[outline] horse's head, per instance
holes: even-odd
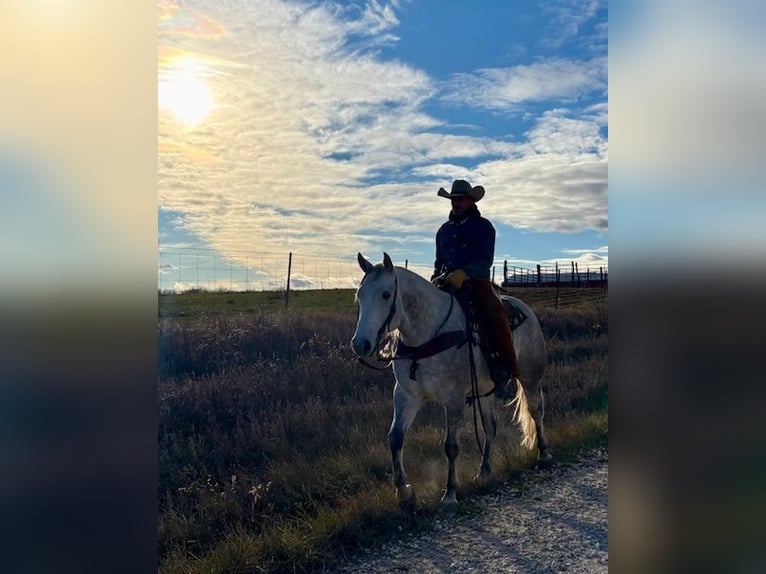
[[[351,341],[354,352],[361,357],[370,357],[377,351],[385,334],[396,328],[395,318],[398,305],[398,283],[396,271],[388,254],[384,253],[383,263],[374,265],[358,252],[358,262],[365,275],[357,290],[356,297],[359,308],[358,319],[356,329]]]

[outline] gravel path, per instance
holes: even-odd
[[[576,464],[558,465],[551,469],[530,471],[512,483],[501,486],[495,491],[472,500],[481,509],[477,514],[449,515],[437,520],[434,530],[423,533],[413,539],[390,544],[365,552],[338,570],[342,574],[371,573],[432,573],[453,572],[467,573],[592,574],[608,572],[608,451],[598,450],[581,457]]]

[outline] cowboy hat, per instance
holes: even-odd
[[[481,186],[472,187],[468,181],[462,180],[455,180],[452,185],[451,191],[449,194],[443,187],[438,190],[437,195],[446,198],[450,198],[467,196],[472,198],[478,202],[484,195],[485,191],[483,187]]]

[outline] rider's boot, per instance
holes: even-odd
[[[496,294],[490,281],[474,281],[473,290],[475,301],[481,315],[489,349],[487,355],[491,378],[495,384],[495,394],[503,398],[508,398],[514,394],[516,390],[515,385],[511,385],[519,376],[518,362],[513,342],[512,332],[508,320],[507,314],[501,300]]]

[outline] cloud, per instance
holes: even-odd
[[[158,5],[158,29],[168,35],[176,35],[200,38],[213,38],[223,36],[226,31],[224,27],[210,17],[195,10],[181,10],[178,3],[165,0],[159,0]]]
[[[598,108],[595,115],[588,115],[581,117],[568,117],[566,110],[558,109],[548,111],[543,114],[534,128],[527,133],[529,147],[536,153],[556,154],[576,156],[583,154],[594,154],[600,157],[606,156],[607,150],[607,143],[601,132],[605,119],[602,108]]]
[[[391,35],[385,35],[384,33],[397,26],[399,22],[392,7],[373,0],[366,4],[361,17],[357,19],[344,19],[344,12],[352,12],[359,9],[357,6],[337,7],[339,17],[346,22],[345,27],[346,32],[350,34],[357,34],[377,38],[378,43],[391,41],[397,38]]]
[[[575,61],[558,58],[545,60],[529,65],[523,65],[507,68],[487,68],[478,70],[471,74],[457,74],[451,79],[449,91],[442,97],[447,102],[505,112],[517,112],[521,109],[520,104],[527,102],[560,101],[575,101],[585,95],[596,93],[605,93],[607,86],[607,59],[601,57],[585,62]]]
[[[541,40],[543,45],[551,49],[557,48],[572,38],[577,37],[583,25],[594,17],[598,10],[603,7],[604,2],[597,0],[555,0],[541,3],[542,10],[551,15],[551,21],[546,32]]]
[[[563,156],[541,158],[530,154],[513,162],[494,162],[479,166],[485,176],[475,179],[485,182],[485,187],[492,190],[492,197],[488,194],[485,205],[490,205],[495,220],[523,229],[532,229],[540,231],[575,232],[590,228],[605,232],[608,225],[607,196],[607,160],[598,158],[585,158],[573,163],[570,158]]]
[[[469,175],[472,181],[481,181],[488,191],[484,204],[490,208],[496,220],[516,227],[544,231],[569,233],[590,229],[606,232],[608,228],[608,144],[601,130],[604,124],[606,110],[600,104],[579,117],[570,117],[564,109],[552,110],[543,114],[526,134],[528,140],[513,147],[513,151],[505,156],[478,164]]]

